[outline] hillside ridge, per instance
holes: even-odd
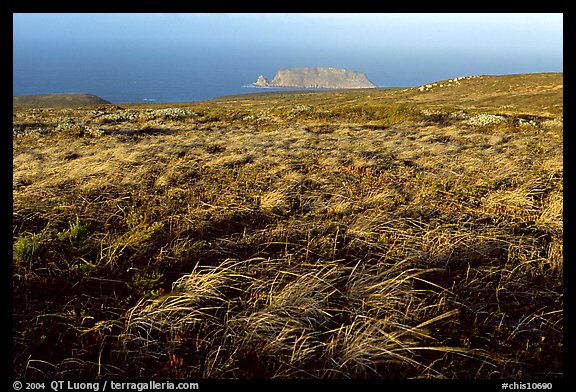
[[[13,96],[13,106],[40,106],[45,107],[80,106],[102,104],[110,104],[110,102],[92,94],[82,93],[53,93],[51,94],[37,94],[31,95]]]

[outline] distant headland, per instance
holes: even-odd
[[[285,87],[318,88],[348,89],[367,88],[373,88],[377,87],[368,79],[364,73],[354,71],[347,69],[328,67],[304,67],[300,68],[283,68],[279,70],[273,80],[269,82],[263,75],[259,76],[256,82],[252,83],[255,87]]]
[[[13,106],[36,106],[45,107],[78,106],[84,106],[102,104],[107,104],[111,103],[95,95],[79,93],[54,93],[52,94],[42,94],[19,96],[13,96]]]

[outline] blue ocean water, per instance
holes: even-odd
[[[391,53],[380,53],[351,48],[339,50],[305,50],[301,48],[272,48],[224,46],[185,46],[167,43],[161,45],[127,44],[87,45],[56,43],[15,43],[13,49],[13,95],[78,92],[94,94],[114,103],[147,102],[184,102],[204,100],[226,95],[250,93],[264,91],[251,85],[261,73],[270,80],[281,67],[329,66],[353,69],[365,73],[372,82],[381,87],[412,87],[457,76],[530,72],[561,71],[561,64],[541,62],[534,67],[534,62],[519,57],[500,59],[487,56],[471,57],[469,53],[458,53],[448,56],[436,50],[429,53],[406,51]]]

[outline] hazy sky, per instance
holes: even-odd
[[[130,14],[38,14],[13,14],[14,64],[23,72],[27,69],[78,67],[97,62],[109,72],[117,72],[120,62],[130,58],[138,68],[144,70],[147,63],[170,74],[179,63],[183,67],[195,62],[204,64],[204,69],[235,65],[237,72],[244,69],[243,83],[250,83],[260,72],[271,78],[279,67],[314,66],[331,66],[354,69],[365,73],[379,86],[412,86],[462,75],[563,71],[563,13],[505,13],[501,14],[457,13],[431,14],[302,13],[244,14],[239,13],[157,14],[134,13]],[[30,79],[29,73],[21,77],[26,81]],[[47,74],[46,79],[57,77]]]
[[[452,50],[474,47],[479,50],[516,52],[525,50],[538,51],[557,56],[562,54],[563,14],[374,14],[157,14],[138,14],[14,14],[14,44],[26,42],[106,43],[113,42],[125,42],[130,44],[163,42],[167,45],[189,44],[208,45],[261,45],[265,47],[272,45],[282,46],[289,45],[305,48],[336,48],[351,45],[360,49],[387,50],[396,48]]]

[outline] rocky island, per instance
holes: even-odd
[[[375,88],[376,86],[367,78],[365,74],[347,69],[328,67],[305,67],[301,68],[281,68],[270,83],[262,74],[258,77],[257,81],[251,84],[260,87],[286,87],[319,88],[349,89],[366,88]]]

